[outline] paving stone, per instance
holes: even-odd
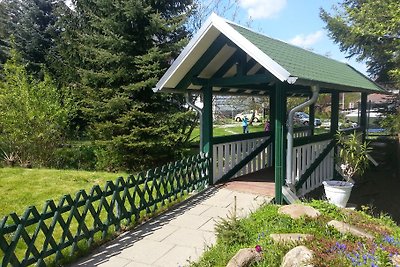
[[[270,236],[274,242],[282,244],[296,242],[301,242],[309,239],[313,237],[313,235],[307,234],[291,233],[288,233],[284,234],[270,234]]]
[[[208,221],[212,218],[210,217],[209,217],[198,215],[183,214],[170,221],[169,225],[175,226],[192,229],[198,229]]]
[[[137,262],[130,262],[130,263],[122,267],[152,267],[155,265],[150,265]],[[114,266],[117,267],[117,266],[118,265]],[[118,267],[120,267],[119,265]]]
[[[209,221],[199,228],[199,230],[204,231],[210,232],[214,233],[215,231],[215,226],[218,221],[220,221],[220,219],[218,218],[212,218],[214,219],[210,219]]]
[[[262,260],[262,255],[261,253],[256,251],[255,248],[243,248],[238,251],[231,259],[228,263],[226,267],[245,267],[249,266],[254,263],[259,261]]]
[[[130,260],[118,257],[112,257],[103,260],[99,260],[95,258],[92,258],[86,261],[84,261],[76,265],[77,266],[84,267],[99,266],[104,267],[125,266],[131,262]]]
[[[118,256],[119,257],[133,261],[142,263],[147,264],[151,264],[153,263],[164,255],[170,250],[175,246],[175,245],[162,242],[157,242],[152,240],[144,239],[137,242],[132,246],[128,248],[123,250]]]
[[[233,192],[229,190],[221,188],[221,189],[218,190],[212,197],[208,198],[202,202],[203,205],[207,205],[211,206],[222,207],[226,208],[227,207],[232,203],[233,203],[234,197],[233,197],[236,192]]]
[[[284,214],[289,215],[292,219],[297,219],[303,216],[307,216],[313,218],[317,218],[320,214],[320,212],[312,207],[301,204],[289,204],[291,205],[286,205],[279,208],[278,213],[280,214]]]
[[[313,252],[306,247],[304,246],[297,246],[289,251],[284,257],[282,261],[281,267],[313,267],[313,265],[309,263],[311,262],[313,256]]]
[[[164,239],[163,243],[183,246],[192,247],[203,249],[212,245],[215,244],[216,238],[214,234],[210,232],[203,231],[184,228],[181,228],[169,236],[165,239]]]
[[[214,206],[212,207],[211,207],[203,213],[200,215],[203,216],[213,218],[219,218],[217,217],[226,218],[226,214],[227,215],[233,210],[229,208],[216,207]]]
[[[212,206],[201,204],[197,204],[197,205],[187,210],[186,214],[196,215],[200,215],[210,208]]]
[[[124,233],[115,240],[102,246],[87,259],[83,259],[78,263],[71,266],[110,266],[133,267],[147,267],[152,266],[163,267],[185,265],[187,259],[195,261],[208,247],[216,243],[215,228],[215,223],[231,211],[234,204],[234,196],[237,195],[237,213],[241,216],[248,214],[264,203],[264,198],[251,194],[240,193],[225,189],[220,188],[214,193],[212,191],[210,195],[200,196],[195,202],[189,203],[185,203],[153,219],[131,231]]]
[[[168,236],[170,235],[178,229],[180,228],[178,226],[170,225],[165,225],[160,228],[148,234],[144,239],[148,239],[159,242],[163,240]]]
[[[192,262],[197,261],[201,255],[203,251],[197,248],[180,246],[175,246],[174,248],[169,251],[169,252],[154,263],[153,266],[166,267],[170,267],[187,266]]]
[[[370,234],[361,229],[349,224],[335,220],[333,220],[329,222],[326,225],[334,227],[336,230],[343,234],[347,234],[349,233],[356,236],[369,239],[374,239],[374,237]]]

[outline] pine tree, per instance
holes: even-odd
[[[68,45],[67,54],[64,50],[64,57],[76,72],[70,74],[71,80],[76,79],[75,95],[79,105],[80,122],[82,126],[88,125],[91,138],[102,141],[103,149],[98,154],[99,167],[108,169],[113,168],[133,168],[168,161],[178,152],[181,145],[187,138],[188,130],[193,123],[193,115],[183,107],[181,97],[161,94],[154,94],[152,89],[167,67],[171,58],[175,58],[185,42],[188,34],[184,23],[190,10],[191,0],[172,1],[116,0],[92,0],[88,1],[75,1],[73,9],[66,18],[65,31],[63,35],[63,43]]]
[[[396,80],[400,85],[400,56],[399,52],[400,46],[400,2],[397,0],[387,0],[383,1],[369,0],[341,0],[338,7],[334,8],[335,12],[331,14],[322,9],[320,16],[325,23],[331,38],[340,45],[340,49],[348,53],[350,57],[354,56],[359,60],[366,60],[368,67],[368,73],[379,82],[383,84],[388,84],[391,88]]]
[[[63,4],[63,1],[31,0],[24,1],[18,0],[5,0],[0,2],[0,64],[3,64],[10,56],[9,52],[11,48],[11,38],[12,36],[15,47],[20,54],[27,65],[27,72],[35,74],[41,73],[41,65],[50,65],[51,59],[50,54],[55,45],[55,41],[59,33],[55,26],[57,19],[56,10],[58,6]]]

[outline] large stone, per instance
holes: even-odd
[[[307,216],[313,218],[317,218],[320,214],[320,212],[312,207],[301,204],[292,204],[284,206],[283,206],[279,208],[278,213],[283,214],[289,215],[292,219],[297,219],[303,216]]]
[[[393,255],[391,259],[394,266],[400,266],[400,255]]]
[[[254,263],[259,261],[263,258],[261,252],[257,252],[255,248],[243,248],[245,249],[240,249],[231,259],[228,263],[226,267],[245,267],[249,266]]]
[[[290,233],[286,233],[288,234],[270,234],[271,239],[275,242],[280,244],[284,244],[297,242],[301,242],[309,239],[313,237],[312,235],[308,234]]]
[[[281,267],[314,267],[311,263],[311,261],[313,257],[313,252],[306,247],[304,246],[297,246],[289,251],[284,257],[282,262]]]
[[[374,237],[370,234],[361,229],[349,224],[335,220],[333,220],[329,222],[326,225],[334,227],[336,230],[343,234],[352,234],[352,235],[364,238],[370,239],[374,239]]]

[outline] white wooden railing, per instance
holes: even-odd
[[[293,149],[292,174],[292,184],[296,184],[296,183],[304,173],[327,146],[332,140],[324,140],[326,141],[317,142],[295,147]],[[334,173],[334,150],[332,149],[302,186],[302,187],[297,193],[298,196],[302,196],[307,193],[320,186],[324,180],[332,180]]]
[[[307,127],[303,127],[299,128],[294,128],[293,137],[293,138],[297,138],[311,136],[311,129]]]
[[[222,143],[213,145],[213,182],[215,183],[225,175],[229,171],[239,163],[247,156],[267,140],[271,137],[269,136],[262,137],[258,137],[251,139]],[[272,145],[270,145],[262,151],[232,177],[232,178],[254,172],[264,168],[272,166]]]

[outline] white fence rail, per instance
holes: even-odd
[[[332,140],[327,140],[325,141],[318,142],[295,147],[293,149],[292,174],[292,184],[296,183],[304,173],[327,146]],[[298,192],[298,196],[302,196],[307,193],[320,186],[323,181],[333,179],[334,171],[334,150],[332,149],[302,186],[302,187]]]
[[[261,137],[245,140],[223,143],[213,145],[213,182],[215,183],[253,151],[270,138],[269,136],[267,137]],[[273,154],[272,149],[272,145],[270,145],[262,151],[252,160],[233,176],[232,178],[254,172],[264,168],[272,166],[272,158]]]
[[[297,138],[311,136],[311,129],[309,128],[304,128],[304,129],[302,128],[297,130],[295,127],[293,134],[293,138]]]

